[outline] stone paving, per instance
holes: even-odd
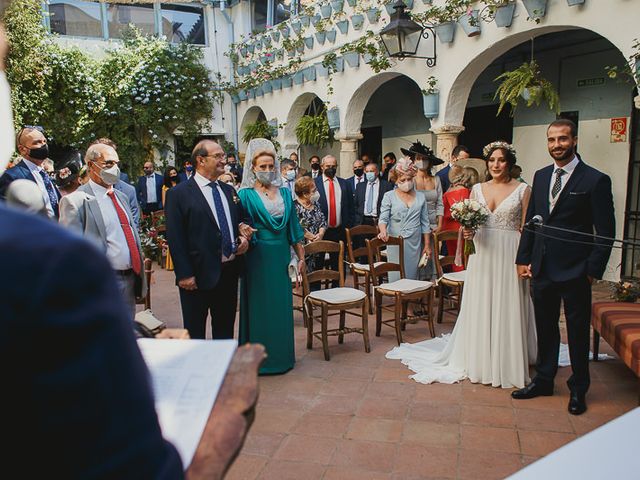
[[[638,382],[631,372],[618,358],[591,364],[592,384],[587,399],[588,411],[579,417],[567,413],[569,368],[560,368],[554,396],[513,402],[509,390],[463,382],[455,385],[421,385],[408,378],[410,371],[398,361],[387,360],[383,355],[396,344],[392,328],[383,327],[381,337],[375,337],[374,319],[370,317],[371,353],[365,353],[361,335],[347,335],[343,345],[337,345],[337,337],[330,338],[331,362],[324,361],[321,344],[315,340],[313,351],[305,349],[306,334],[300,314],[295,313],[296,367],[285,375],[260,378],[260,395],[255,420],[242,451],[226,478],[234,480],[272,479],[278,480],[397,479],[413,480],[442,478],[461,479],[503,478],[552,451],[637,406]],[[155,314],[171,326],[182,326],[174,274],[157,268],[152,291],[152,306]],[[426,323],[406,326],[405,341],[416,342],[429,338]],[[455,318],[446,314],[443,324],[435,326],[437,334],[451,332]],[[595,287],[594,298],[606,299],[609,294],[601,287]],[[600,352],[614,354],[603,341]],[[346,320],[356,325],[359,319],[352,317]]]

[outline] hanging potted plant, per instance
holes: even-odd
[[[342,12],[344,7],[344,0],[332,0],[330,4],[333,12],[335,13]]]
[[[311,16],[308,14],[303,14],[298,17],[303,27],[307,28],[308,26],[309,28]]]
[[[332,9],[331,5],[328,3],[324,3],[320,5],[320,13],[323,19],[327,19],[331,17]]]
[[[482,11],[481,16],[487,22],[495,21],[497,27],[502,28],[510,27],[513,21],[516,5],[515,0],[484,0],[485,7]]]
[[[474,37],[480,35],[481,31],[479,17],[479,10],[470,8],[458,18],[458,22],[462,27],[468,37]]]
[[[364,22],[364,16],[361,14],[356,14],[352,15],[351,20],[354,30],[361,30],[363,26]]]
[[[316,14],[312,16],[311,17],[311,24],[315,27],[316,27],[318,23],[322,20],[322,18],[320,14]]]
[[[302,29],[302,25],[300,21],[298,20],[293,20],[291,23],[291,27],[294,31],[296,34],[300,34],[300,33]]]
[[[534,20],[537,24],[546,15],[546,11],[548,0],[522,0],[528,14],[528,19]]]
[[[286,75],[281,78],[282,82],[282,88],[289,88],[292,86],[293,82],[292,76],[290,75]]]
[[[585,0],[567,0],[568,6],[570,6],[583,5],[585,2]]]
[[[334,131],[340,129],[340,117],[339,108],[335,107],[329,108],[329,105],[327,105],[327,115],[328,125],[330,129]]]
[[[302,70],[304,76],[304,80],[307,81],[315,81],[316,79],[316,69],[314,65],[310,65],[312,66],[307,67]]]
[[[349,27],[349,21],[347,20],[340,20],[335,23],[335,24],[339,31],[343,34],[347,34]]]
[[[433,76],[427,77],[425,88],[421,89],[423,97],[423,112],[425,117],[431,119],[437,117],[439,113],[439,91],[437,87],[437,79]]]
[[[333,44],[335,42],[337,33],[335,28],[333,28],[326,31],[326,38],[329,42]]]
[[[308,49],[312,49],[314,44],[314,37],[309,36],[304,38],[304,43]]]
[[[452,43],[454,39],[457,19],[466,12],[470,4],[470,0],[449,0],[442,6],[432,6],[424,12],[413,17],[421,23],[433,23],[437,35],[441,43]]]
[[[288,38],[290,34],[290,29],[287,23],[283,22],[279,24],[277,28],[281,32],[283,37],[286,38]]]
[[[332,142],[333,140],[326,113],[323,110],[315,115],[303,115],[300,119],[295,129],[296,136],[299,144],[314,146],[318,148],[322,148]]]
[[[304,83],[304,74],[302,70],[298,71],[293,74],[293,84],[298,85],[300,85]]]
[[[278,30],[274,30],[270,32],[271,37],[274,42],[278,42],[280,38],[280,33]]]
[[[506,104],[511,105],[511,114],[512,116],[521,100],[526,101],[526,107],[539,106],[543,99],[550,109],[558,114],[560,110],[559,103],[559,95],[553,84],[543,77],[536,61],[532,59],[529,63],[525,62],[515,70],[506,72],[498,76],[494,81],[501,81],[494,98],[499,99],[499,103],[498,115]]]
[[[385,4],[385,8],[389,16],[390,16],[394,15],[395,11],[394,7],[395,3],[395,1],[391,1],[391,2]],[[404,10],[411,10],[413,6],[413,0],[404,0],[405,6],[406,4],[406,9]]]
[[[252,139],[259,138],[264,138],[273,141],[277,136],[277,128],[275,128],[266,121],[259,120],[255,122],[247,124],[244,129],[243,137],[242,138],[245,143],[249,143]]]
[[[348,5],[351,7],[356,7],[356,6],[358,2],[357,0],[347,0]]]
[[[379,20],[381,14],[381,10],[379,8],[371,7],[373,8],[368,8],[365,12],[367,16],[369,23],[377,23]]]

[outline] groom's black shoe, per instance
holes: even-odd
[[[534,398],[540,396],[553,396],[553,384],[547,385],[537,383],[534,381],[530,383],[530,384],[523,388],[512,392],[511,395],[513,399],[529,399]]]
[[[587,410],[587,407],[585,399],[585,394],[583,393],[571,392],[570,396],[570,400],[568,406],[568,412],[574,415],[579,415],[583,413]]]

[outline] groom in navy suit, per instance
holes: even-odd
[[[516,262],[520,278],[533,278],[533,295],[538,341],[537,375],[529,385],[512,393],[514,400],[553,395],[554,379],[557,372],[560,340],[559,318],[561,300],[564,304],[569,348],[573,373],[567,382],[571,392],[568,411],[576,416],[587,410],[585,396],[590,384],[589,367],[589,348],[591,301],[591,285],[594,279],[602,279],[610,254],[612,242],[594,236],[613,238],[615,231],[615,223],[611,181],[607,175],[585,164],[576,152],[577,138],[577,126],[569,120],[559,119],[550,124],[547,132],[548,150],[555,162],[535,173],[531,197],[526,217],[527,222],[539,215],[542,219],[542,226],[524,228],[520,242]]]

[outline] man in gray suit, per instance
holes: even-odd
[[[89,170],[89,182],[81,186],[74,192],[64,197],[60,204],[60,223],[75,229],[94,241],[105,253],[117,277],[120,290],[129,308],[132,321],[135,314],[135,298],[145,296],[147,287],[144,272],[144,265],[139,238],[135,221],[130,209],[127,196],[113,187],[119,180],[118,155],[111,146],[103,144],[90,145],[84,158]]]

